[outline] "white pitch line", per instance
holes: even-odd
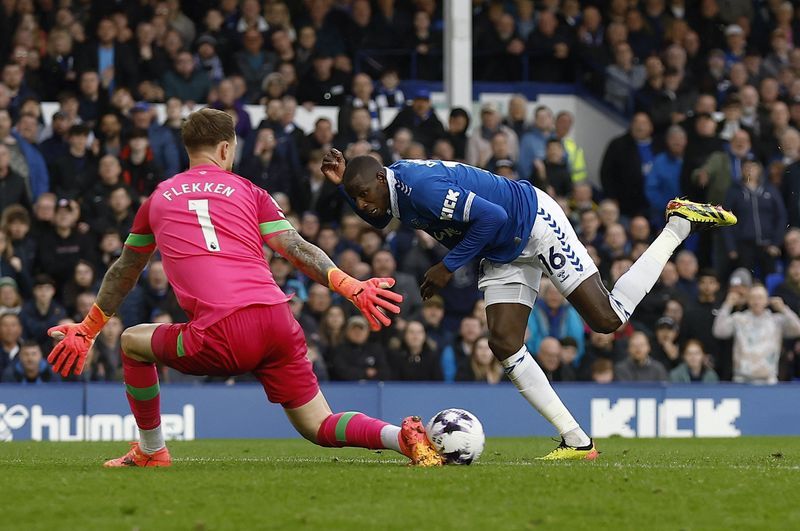
[[[188,457],[186,458],[172,458],[175,462],[200,463],[241,462],[252,463],[311,463],[320,464],[331,463],[354,464],[404,464],[408,461],[396,459],[381,459],[325,457],[268,457],[218,458]],[[614,468],[621,469],[707,470],[727,469],[771,471],[776,470],[800,470],[800,465],[785,465],[772,464],[754,465],[730,464],[717,466],[687,463],[615,463],[595,462],[584,464],[588,467]],[[546,467],[570,465],[570,463],[553,463],[526,461],[492,461],[476,463],[479,467],[502,466],[528,466]]]

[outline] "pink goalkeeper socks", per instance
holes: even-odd
[[[346,446],[379,449],[385,448],[381,438],[381,431],[388,423],[357,412],[346,412],[329,415],[322,423],[317,435],[317,442],[320,446],[329,447],[341,447]]]

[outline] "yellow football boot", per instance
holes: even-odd
[[[737,217],[732,213],[717,205],[693,202],[685,199],[675,198],[668,203],[665,212],[665,216],[668,220],[672,215],[681,217],[689,221],[692,225],[692,230],[720,227],[735,225],[737,222]]]
[[[600,455],[591,438],[589,444],[583,447],[576,447],[568,446],[562,437],[562,440],[558,447],[546,455],[542,457],[537,458],[537,460],[580,460],[593,461]]]

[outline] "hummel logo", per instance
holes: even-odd
[[[452,220],[453,216],[457,203],[460,192],[449,189],[445,198],[442,209],[440,215],[440,220]]]

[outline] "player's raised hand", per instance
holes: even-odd
[[[88,352],[93,344],[95,337],[109,319],[95,303],[86,318],[80,323],[62,325],[50,328],[47,332],[49,336],[59,341],[47,358],[49,363],[53,365],[53,369],[64,377],[68,376],[73,369],[75,375],[80,375],[83,370]]]
[[[334,184],[338,185],[342,183],[346,164],[343,155],[339,150],[332,148],[323,158],[321,166],[321,170],[324,175],[328,179]]]
[[[338,269],[333,269],[328,273],[330,289],[342,295],[353,303],[368,321],[372,330],[377,331],[383,326],[388,326],[392,323],[385,311],[397,314],[401,311],[398,305],[403,302],[403,296],[390,290],[395,283],[394,278],[372,278],[365,281],[360,281],[350,276]]]

